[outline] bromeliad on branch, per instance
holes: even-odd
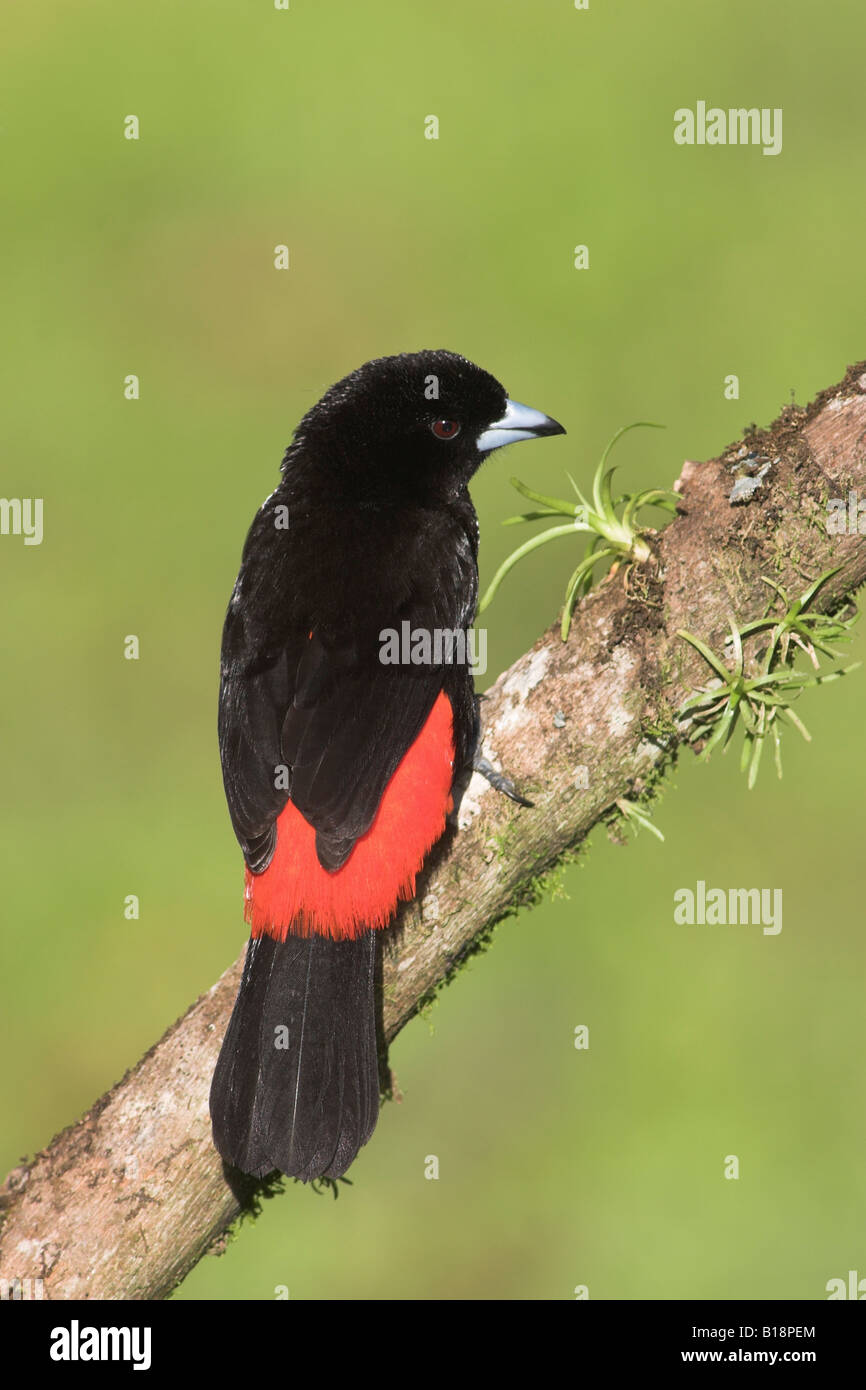
[[[575,606],[581,597],[591,588],[594,567],[605,560],[624,560],[629,563],[644,563],[652,554],[645,529],[636,525],[637,514],[646,506],[655,506],[675,513],[679,499],[673,492],[654,488],[613,498],[612,477],[616,467],[605,469],[608,456],[613,446],[625,432],[638,427],[664,428],[652,422],[640,421],[620,428],[606,446],[594,475],[591,499],[585,498],[573,478],[569,478],[578,500],[573,502],[536,493],[513,476],[510,481],[517,491],[543,508],[507,519],[503,524],[509,525],[561,516],[573,518],[566,524],[560,524],[538,534],[516,549],[499,567],[479,606],[479,614],[488,607],[504,578],[521,558],[555,538],[581,532],[593,535],[592,543],[568,580],[561,626],[562,641],[567,639]]]
[[[703,753],[705,760],[719,743],[725,751],[740,718],[745,729],[740,768],[748,773],[748,789],[755,785],[765,739],[772,735],[777,773],[781,779],[781,730],[784,723],[792,724],[808,742],[812,737],[790,704],[806,687],[825,684],[857,669],[860,663],[815,675],[792,669],[797,647],[807,654],[816,672],[820,669],[816,650],[836,661],[840,656],[828,643],[850,640],[852,627],[859,615],[856,609],[848,618],[806,611],[818,592],[840,567],[823,572],[793,603],[779,584],[763,576],[761,580],[776,592],[762,617],[740,627],[731,618],[729,643],[735,660],[732,671],[698,638],[681,628],[677,634],[697,650],[714,672],[715,679],[683,702],[676,719],[689,722],[687,737],[691,743],[706,737]],[[769,640],[754,677],[747,676],[743,641],[769,631]],[[771,610],[778,598],[783,602],[785,613],[774,615]]]

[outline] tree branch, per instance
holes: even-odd
[[[653,558],[640,567],[620,568],[579,604],[567,644],[554,626],[498,680],[482,704],[485,752],[535,803],[531,810],[518,809],[475,774],[459,808],[459,831],[452,827],[425,873],[418,901],[407,906],[389,937],[382,986],[385,1032],[390,1040],[499,919],[538,898],[541,878],[625,798],[646,795],[668,765],[683,734],[673,717],[692,690],[710,675],[700,655],[675,635],[686,628],[720,653],[732,613],[742,623],[757,619],[767,607],[766,574],[795,596],[828,568],[842,566],[816,598],[816,607],[830,611],[866,580],[866,535],[828,535],[825,510],[828,498],[866,497],[866,361],[806,408],[789,406],[770,429],[747,434],[746,445],[772,462],[761,486],[741,505],[728,502],[741,441],[707,464],[685,463],[677,486],[682,513],[652,541]],[[240,958],[115,1087],[28,1164],[10,1173],[0,1193],[0,1279],[42,1279],[45,1298],[152,1299],[165,1297],[237,1215],[240,1205],[211,1143],[208,1104],[209,1083],[240,979]]]

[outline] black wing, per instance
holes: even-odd
[[[251,871],[263,872],[274,853],[277,817],[289,797],[316,830],[318,859],[327,869],[339,868],[373,820],[388,781],[421,729],[443,686],[451,699],[455,720],[456,770],[472,752],[476,716],[471,674],[466,666],[384,664],[380,659],[382,629],[465,629],[474,610],[476,594],[474,527],[448,516],[446,537],[439,515],[408,533],[415,541],[393,552],[392,528],[377,531],[378,553],[357,530],[340,545],[301,525],[277,547],[264,505],[251,531],[223,635],[219,731],[224,780],[232,822]]]

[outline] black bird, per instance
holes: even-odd
[[[210,1100],[215,1145],[227,1163],[258,1178],[276,1169],[302,1180],[341,1177],[376,1126],[379,1099],[374,984],[378,932],[392,920],[399,901],[413,896],[417,872],[444,829],[455,783],[477,754],[479,720],[471,666],[462,647],[476,610],[478,524],[466,485],[489,452],[514,441],[565,432],[546,415],[510,400],[497,380],[461,356],[440,349],[371,360],[331,387],[302,420],[282,462],[282,480],[252,520],[222,639],[219,740],[228,810],[246,861],[245,918],[252,928],[242,982],[214,1075]]]

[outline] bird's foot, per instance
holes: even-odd
[[[512,780],[502,772],[495,769],[488,759],[477,753],[472,763],[474,770],[484,777],[494,789],[505,795],[518,804],[528,808],[532,807],[533,803],[521,795],[516,789]]]

